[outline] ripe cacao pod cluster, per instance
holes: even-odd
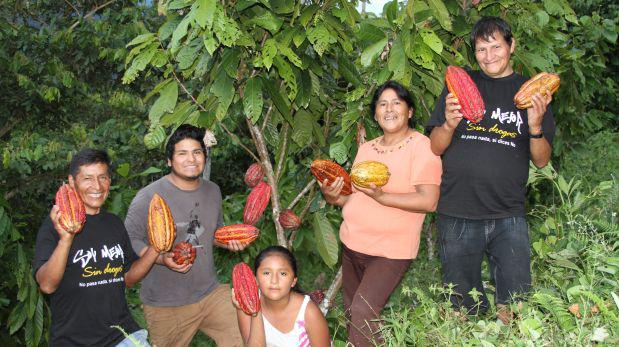
[[[260,311],[261,307],[257,283],[251,268],[246,263],[242,262],[234,266],[232,273],[232,281],[235,298],[243,312],[249,315],[255,315]]]
[[[265,174],[262,165],[258,163],[253,163],[247,170],[244,177],[244,181],[248,187],[253,188],[259,184],[263,179]]]
[[[485,112],[485,106],[481,95],[475,83],[464,69],[454,66],[448,66],[445,78],[446,85],[450,93],[456,97],[461,107],[460,111],[464,118],[474,123],[478,123],[482,120]]]
[[[308,293],[310,299],[316,303],[316,305],[320,305],[324,299],[325,297],[324,291],[320,290],[315,290],[313,291]]]
[[[542,95],[552,95],[558,90],[560,83],[560,79],[559,75],[551,73],[541,72],[524,83],[514,97],[514,102],[517,108],[522,109],[532,108],[533,104],[531,99],[534,94],[538,93]]]
[[[172,251],[173,255],[173,259],[176,264],[181,265],[193,264],[195,260],[196,256],[196,250],[191,243],[184,241],[175,245]]]
[[[261,181],[253,188],[248,196],[244,209],[243,218],[243,223],[248,224],[255,225],[259,221],[267,206],[270,200],[271,190],[270,185],[263,181]]]
[[[58,213],[60,214],[59,221],[60,226],[67,232],[75,234],[79,233],[82,229],[86,220],[85,206],[82,200],[75,189],[74,189],[68,184],[63,184],[58,190],[55,197],[55,203],[59,209]]]
[[[253,225],[245,224],[235,224],[233,225],[225,226],[220,228],[215,231],[214,235],[214,239],[218,242],[222,244],[228,244],[229,242],[234,240],[248,244],[254,241],[259,235],[259,229]]]
[[[301,221],[299,217],[295,214],[293,210],[289,209],[284,209],[280,214],[278,220],[284,229],[289,230],[295,230],[299,228],[301,224]]]
[[[346,195],[350,195],[352,192],[351,179],[347,172],[341,166],[330,160],[317,159],[312,162],[310,167],[311,173],[315,176],[316,180],[322,183],[327,178],[329,186],[334,182],[337,177],[343,177],[344,181],[344,186],[342,189],[341,194]]]
[[[155,192],[151,200],[148,213],[148,235],[150,243],[158,253],[170,251],[176,236],[176,226],[169,207],[163,198]]]
[[[390,175],[388,167],[383,163],[376,161],[363,161],[352,166],[351,173],[351,180],[355,185],[360,187],[369,188],[372,183],[377,187],[381,187],[388,183]]]

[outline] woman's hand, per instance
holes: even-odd
[[[326,179],[322,182],[318,182],[323,196],[324,196],[326,201],[331,204],[337,204],[341,197],[341,192],[344,186],[344,179],[341,177],[337,177],[331,185],[328,184],[328,179]]]
[[[358,191],[362,192],[375,200],[380,203],[380,197],[382,197],[385,193],[382,189],[381,187],[377,187],[374,183],[370,183],[370,187],[366,188],[355,185],[354,186]]]

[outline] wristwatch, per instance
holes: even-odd
[[[540,139],[538,138],[543,138],[543,131],[541,131],[537,134],[535,134],[529,133],[529,138]]]

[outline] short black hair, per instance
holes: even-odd
[[[104,150],[85,148],[74,154],[71,160],[69,167],[69,174],[75,178],[79,171],[82,166],[101,163],[106,165],[110,168],[110,159],[108,153]]]
[[[503,37],[506,42],[511,46],[513,37],[511,28],[509,24],[504,20],[498,17],[490,16],[484,16],[475,23],[472,29],[470,39],[470,43],[473,50],[475,52],[476,41],[481,38],[482,39],[487,40],[494,35],[495,32],[499,32]]]
[[[388,89],[391,89],[395,91],[399,99],[403,100],[407,105],[409,109],[415,108],[414,107],[412,96],[408,90],[404,86],[397,82],[393,80],[388,80],[376,89],[373,95],[370,106],[371,115],[374,116],[375,115],[376,107],[378,100],[383,92]],[[413,128],[415,127],[414,117],[411,117],[408,122],[410,127]]]
[[[263,260],[267,257],[273,255],[278,255],[287,260],[291,267],[293,271],[294,277],[298,277],[297,274],[297,263],[295,258],[291,251],[286,248],[282,246],[277,245],[275,246],[270,246],[262,250],[256,257],[254,261],[254,273],[257,274],[257,271]],[[297,282],[292,289],[293,291],[301,293],[297,279]]]
[[[195,126],[188,124],[183,124],[177,128],[171,136],[166,145],[166,155],[167,159],[171,160],[174,153],[175,145],[179,142],[185,139],[193,139],[199,142],[204,153],[206,153],[206,147],[203,140],[205,134],[204,130]]]

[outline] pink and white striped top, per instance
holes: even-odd
[[[304,318],[307,305],[310,299],[306,294],[300,309],[295,319],[295,323],[293,328],[290,332],[284,333],[280,331],[272,325],[264,315],[263,316],[264,327],[267,347],[311,347],[305,326],[305,322]]]

